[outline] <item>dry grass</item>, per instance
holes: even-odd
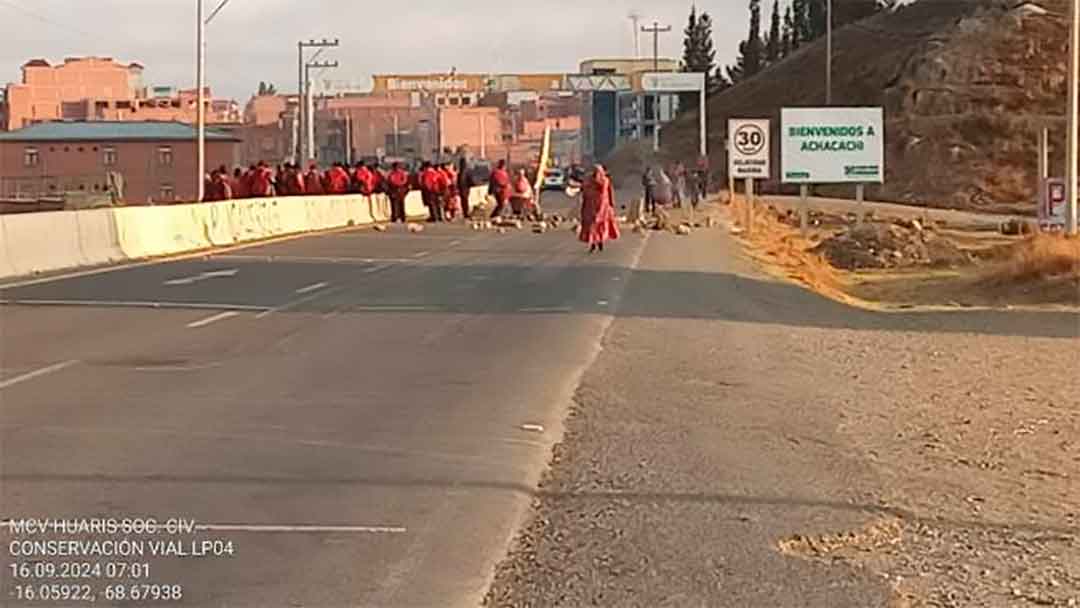
[[[1011,247],[1004,262],[993,269],[990,278],[1002,281],[1016,281],[1020,282],[1056,278],[1069,278],[1080,279],[1080,238],[1057,235],[1040,234],[1025,240]]]
[[[743,230],[741,236],[749,245],[750,253],[764,263],[766,269],[802,284],[822,294],[847,302],[852,300],[845,291],[845,282],[841,273],[832,267],[821,255],[809,251],[815,245],[791,227],[783,223],[760,202],[755,209],[752,230],[747,230],[747,204],[744,198],[737,196],[733,204],[727,207],[735,225]]]

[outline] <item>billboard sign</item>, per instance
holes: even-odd
[[[782,108],[781,129],[781,142],[782,182],[787,183],[810,184],[845,183],[883,183],[885,171],[884,144],[884,114],[882,108],[852,108],[831,107],[827,108]]]
[[[729,140],[729,170],[734,178],[770,179],[771,175],[771,168],[770,164],[771,154],[770,138],[771,124],[768,119],[730,119],[728,128]]]
[[[705,73],[656,72],[642,74],[642,91],[649,93],[673,93],[702,91],[705,87]]]

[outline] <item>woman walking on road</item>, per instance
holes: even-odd
[[[580,240],[590,245],[590,253],[597,251],[603,251],[604,241],[617,239],[619,235],[612,184],[603,166],[597,165],[594,170],[593,175],[584,183],[582,191],[581,224],[579,236]]]

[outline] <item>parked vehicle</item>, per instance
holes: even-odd
[[[562,190],[566,188],[567,182],[567,177],[565,172],[559,168],[553,168],[546,171],[542,186],[542,190]]]

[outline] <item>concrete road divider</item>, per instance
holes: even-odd
[[[8,263],[16,275],[28,275],[65,267],[82,265],[82,258],[76,214],[84,212],[72,211],[56,211],[52,212],[29,213],[4,216],[5,243],[8,254]]]
[[[262,198],[209,203],[46,212],[0,216],[0,278],[177,254],[292,234],[389,221],[390,205],[388,196],[337,196]],[[412,219],[427,219],[428,211],[419,192],[411,192],[406,200],[406,215]],[[482,201],[486,196],[486,187],[476,187],[468,193],[470,201]]]
[[[80,259],[81,264],[92,266],[113,263],[123,260],[125,256],[119,245],[115,215],[112,209],[106,208],[73,212],[77,226],[79,245],[81,254]]]

